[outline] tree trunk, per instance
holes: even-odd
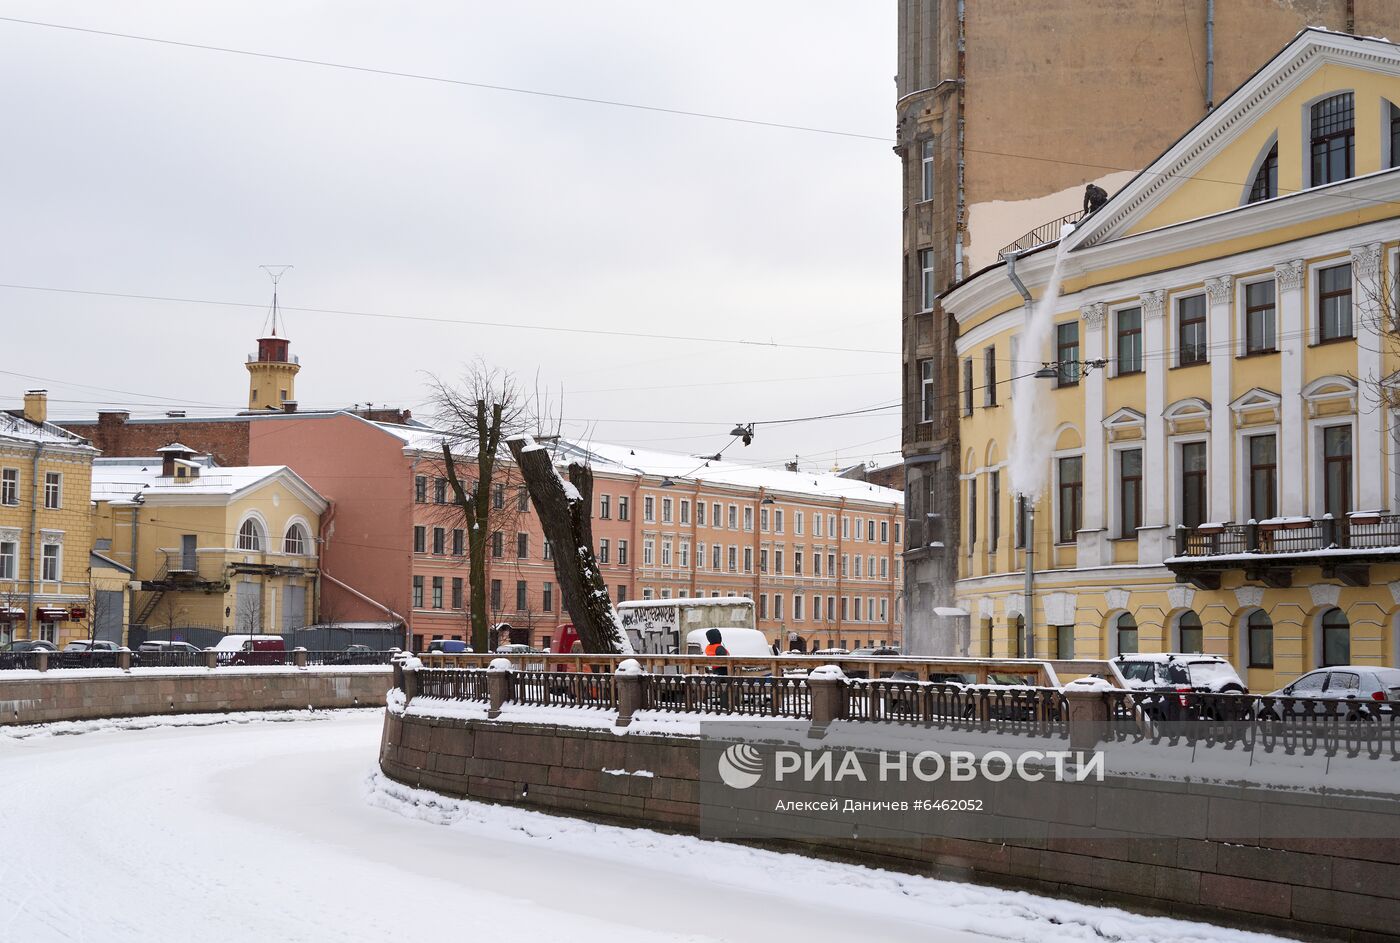
[[[622,654],[630,648],[615,618],[608,591],[594,554],[591,527],[592,474],[584,465],[570,464],[568,471],[572,488],[567,487],[555,469],[549,452],[535,444],[530,436],[510,438],[507,443],[524,479],[545,536],[552,546],[554,569],[561,589],[562,603],[569,612],[585,653]]]
[[[475,430],[477,478],[473,492],[467,494],[458,475],[449,442],[442,442],[444,467],[456,503],[463,513],[467,529],[469,557],[469,586],[472,648],[478,652],[490,651],[486,590],[486,544],[490,536],[490,505],[495,467],[495,457],[501,434],[502,404],[493,404],[489,412],[485,400],[477,400],[475,406]]]

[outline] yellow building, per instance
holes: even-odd
[[[320,519],[328,502],[287,466],[218,467],[177,442],[158,450],[159,457],[98,459],[93,470],[93,498],[97,537],[111,541],[108,557],[133,569],[132,640],[174,638],[206,646],[225,633],[288,633],[314,623],[318,588]]]
[[[71,638],[86,637],[90,587],[88,554],[92,546],[89,498],[93,460],[97,453],[85,440],[47,421],[47,393],[41,390],[26,392],[23,409],[0,412],[0,644],[16,638],[46,638],[61,645]]]
[[[1119,192],[1055,244],[999,262],[955,286],[942,299],[959,333],[962,545],[958,549],[957,598],[970,619],[962,643],[970,654],[1014,655],[1024,650],[1026,556],[1017,489],[1033,492],[1031,613],[1034,655],[1099,657],[1132,651],[1204,651],[1227,655],[1254,690],[1267,691],[1318,665],[1400,663],[1399,405],[1394,301],[1400,217],[1400,46],[1312,29],[1304,32]],[[1028,350],[1034,320],[1016,278],[1038,304],[1050,292],[1056,266],[1064,279],[1042,350]],[[1093,162],[1091,151],[1060,156]]]

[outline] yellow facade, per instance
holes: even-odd
[[[46,397],[40,392],[27,394],[24,409],[0,415],[0,642],[21,638],[46,638],[60,645],[72,638],[84,637],[90,588],[89,553],[92,545],[89,506],[92,465],[96,451],[82,439],[46,421]]]
[[[282,634],[314,623],[317,609],[320,517],[328,505],[310,486],[284,466],[246,468],[201,467],[188,478],[159,475],[159,459],[141,467],[139,459],[99,462],[95,514],[97,535],[111,540],[110,557],[133,568],[139,586],[132,603],[132,625],[151,638],[185,638],[208,644],[211,634]]]
[[[1003,265],[984,271],[948,292],[942,303],[957,320],[964,386],[960,396],[962,546],[958,548],[958,601],[970,617],[969,654],[1014,655],[1023,650],[1017,627],[1026,610],[1025,559],[1010,478],[1017,395],[1044,397],[1043,490],[1034,502],[1034,580],[1030,608],[1037,656],[1109,657],[1122,651],[1204,651],[1228,656],[1253,690],[1268,691],[1310,669],[1331,663],[1400,664],[1400,450],[1400,399],[1394,395],[1400,362],[1394,306],[1400,243],[1400,75],[1400,47],[1377,41],[1308,31],[1054,248],[1018,260],[1017,271],[1038,302],[1058,261],[1064,281],[1047,350],[1019,349],[1028,314]],[[1008,381],[1048,362],[1084,363],[1079,378]],[[1272,146],[1277,145],[1277,183],[1253,188]]]

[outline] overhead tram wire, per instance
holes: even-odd
[[[900,356],[899,351],[791,343],[735,338],[722,338],[693,335],[683,335],[518,323],[459,318],[280,305],[278,310],[327,315],[536,331],[576,335],[590,335],[621,338],[730,345],[767,349],[784,349]],[[191,298],[8,283],[0,283],[0,288],[4,289],[176,303],[245,308],[265,310],[267,304]]]
[[[631,102],[539,90],[344,63],[183,41],[48,22],[0,16],[0,21],[18,24],[225,54],[272,60],[368,74],[378,76],[428,82],[633,110],[842,137],[887,142],[893,140],[885,136],[777,122]]]
[[[321,67],[385,77],[422,81],[663,114],[880,142],[884,144],[897,143],[897,139],[886,136],[747,118],[736,116],[605,99],[415,73],[199,43],[14,17],[0,16],[0,22],[211,52]],[[961,153],[1064,165],[1112,172],[1145,173],[1144,167],[1130,167],[1028,153],[1021,153],[969,147],[964,144]],[[1387,200],[1331,193],[1328,197],[1352,202],[1379,205],[1400,205],[1400,200]],[[1174,178],[1239,187],[1246,186],[1246,181],[1222,180],[1196,174],[1184,174]],[[929,139],[935,149],[945,150],[955,148],[957,144]],[[1313,188],[1298,188],[1286,192],[1299,193]]]

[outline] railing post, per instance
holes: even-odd
[[[1063,695],[1066,699],[1069,717],[1068,722],[1071,749],[1081,751],[1092,750],[1107,739],[1108,731],[1109,707],[1108,694],[1098,690],[1064,690]]]
[[[504,703],[509,700],[514,667],[511,661],[505,658],[497,658],[492,661],[487,669],[487,686],[489,705],[487,718],[494,719],[499,716]]]
[[[404,682],[405,674],[403,664],[401,660],[396,660],[392,662],[392,675],[393,679],[392,684],[393,688],[400,690],[404,690]]]
[[[116,667],[125,672],[131,671],[131,653],[129,649],[118,651],[116,655]]]
[[[1259,534],[1259,526],[1255,520],[1252,518],[1245,523],[1245,546],[1246,552],[1258,552],[1260,548],[1258,536]]]
[[[1187,555],[1188,537],[1188,532],[1186,527],[1182,524],[1178,524],[1175,532],[1176,556],[1180,557]]]
[[[308,664],[308,651],[303,647],[298,647],[293,650],[293,656],[294,666],[298,668],[306,668]]]
[[[418,667],[414,665],[402,665],[401,669],[402,673],[402,682],[401,689],[404,695],[405,707],[419,692],[419,680],[417,676]]]
[[[35,653],[35,669],[41,672],[46,672],[48,668],[49,653],[45,650],[40,650]]]
[[[809,736],[821,739],[832,721],[846,718],[848,710],[848,682],[844,673],[837,665],[825,665],[812,670],[807,680],[811,693],[811,728]]]
[[[211,648],[205,650],[204,654],[205,658],[205,667],[209,669],[213,669],[217,667],[218,663],[218,656],[216,650]]]
[[[626,727],[630,725],[633,715],[643,707],[643,689],[645,672],[635,659],[626,659],[617,666],[615,673],[615,679],[618,715],[616,723],[616,727]]]

